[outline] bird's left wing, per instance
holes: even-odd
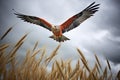
[[[51,29],[52,25],[45,20],[44,19],[33,16],[26,15],[17,13],[13,13],[16,15],[17,15],[18,18],[20,18],[26,22],[32,23],[43,27],[51,31]]]
[[[87,19],[92,16],[93,16],[93,15],[97,10],[98,12],[98,9],[100,4],[95,4],[95,2],[93,2],[93,3],[89,5],[89,6],[79,13],[73,16],[66,21],[62,24],[60,26],[62,27],[60,27],[62,31],[63,34],[64,32],[72,30],[72,29],[77,27],[78,26]]]

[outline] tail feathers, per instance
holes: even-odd
[[[48,38],[51,38],[59,42],[63,42],[67,40],[71,40],[63,35],[59,37],[53,35]]]

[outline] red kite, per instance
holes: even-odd
[[[55,25],[50,24],[50,23],[43,19],[38,17],[26,15],[18,13],[15,13],[13,14],[17,15],[18,18],[20,18],[25,21],[31,23],[38,25],[47,29],[53,33],[53,35],[49,37],[59,42],[63,42],[67,40],[71,40],[70,39],[64,36],[63,33],[67,32],[77,27],[78,26],[87,19],[91,17],[91,15],[92,17],[94,13],[98,11],[99,7],[100,4],[95,4],[95,2],[94,2],[91,4],[83,10],[77,14],[73,16],[66,21],[60,25],[57,26]]]

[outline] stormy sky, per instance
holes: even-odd
[[[25,33],[29,33],[29,34],[25,43],[20,50],[25,56],[26,49],[31,48],[32,48],[36,41],[39,41],[40,43],[39,47],[44,46],[46,46],[48,51],[51,52],[59,43],[49,38],[48,37],[52,35],[52,33],[45,29],[39,26],[32,24],[26,23],[16,17],[13,13],[15,12],[11,10],[14,9],[18,12],[28,15],[37,16],[43,18],[49,22],[53,24],[58,25],[62,23],[69,18],[77,13],[81,11],[94,1],[95,0],[59,0],[61,1],[55,0],[6,0],[1,0],[0,3],[0,30],[0,36],[10,27],[15,24],[15,25],[12,31],[4,40],[0,42],[0,43],[9,42],[13,44],[19,40]],[[80,48],[81,50],[84,54],[87,59],[92,62],[94,53],[96,53],[101,60],[101,61],[105,62],[105,58],[109,58],[110,62],[114,69],[119,70],[120,70],[120,15],[119,17],[120,11],[120,0],[96,0],[96,3],[101,3],[100,8],[98,12],[95,15],[84,22],[78,27],[64,34],[66,36],[71,40],[66,42],[62,43],[58,56],[64,58],[62,59],[71,58],[75,61],[77,57],[78,59],[78,55],[76,49],[76,48]]]

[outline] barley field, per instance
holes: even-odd
[[[80,57],[77,62],[74,68],[73,68],[71,64],[72,60],[56,60],[52,61],[53,58],[58,54],[60,54],[56,52],[60,49],[61,44],[58,45],[49,56],[45,54],[47,53],[46,52],[44,48],[36,49],[37,45],[38,47],[38,43],[37,41],[33,47],[33,49],[29,50],[29,48],[26,52],[26,55],[20,64],[18,60],[17,59],[17,52],[25,42],[25,38],[26,38],[28,34],[25,34],[13,47],[10,51],[7,51],[8,48],[12,46],[11,45],[7,43],[2,44],[1,42],[0,47],[0,80],[120,80],[120,70],[118,73],[115,78],[114,76],[113,78],[113,74],[111,70],[111,66],[108,59],[106,59],[106,63],[107,63],[106,67],[103,69],[100,61],[96,54],[95,56],[95,60],[96,59],[94,67],[91,68],[88,63],[88,62],[83,54],[80,49],[76,49]],[[0,40],[4,40],[3,39],[8,36],[6,36],[12,29],[12,27],[11,27],[1,36]],[[47,68],[50,62],[52,62],[51,70],[48,70]],[[40,54],[39,58],[36,58],[37,53],[38,54]]]

